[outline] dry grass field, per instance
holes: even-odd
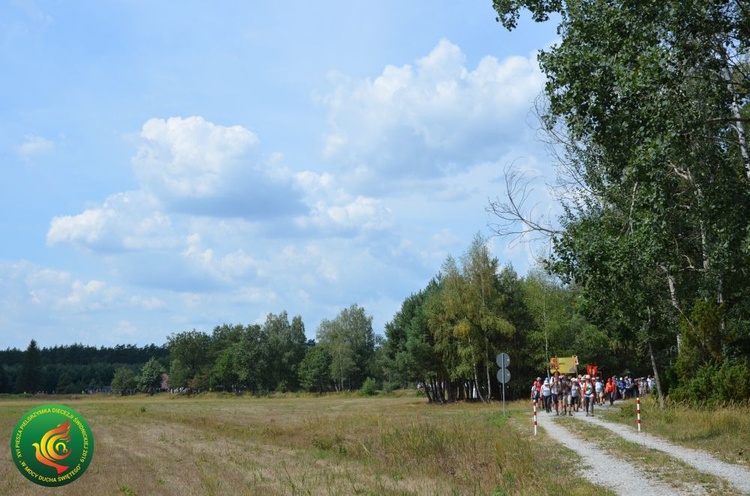
[[[36,403],[63,403],[77,410],[87,420],[95,436],[95,451],[90,467],[80,479],[69,485],[52,489],[37,486],[25,479],[14,467],[7,447],[0,470],[0,494],[113,495],[367,495],[481,495],[608,494],[575,475],[576,454],[551,444],[542,433],[534,438],[528,403],[508,404],[505,416],[500,404],[459,404],[444,406],[428,405],[424,398],[412,396],[373,397],[341,396],[291,396],[270,398],[160,395],[152,397],[56,397],[0,400],[0,431],[6,433],[6,445],[19,418]]]

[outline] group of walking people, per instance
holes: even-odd
[[[574,412],[585,411],[587,416],[594,416],[594,405],[602,406],[608,401],[611,406],[617,398],[626,398],[630,394],[639,395],[638,386],[644,389],[650,388],[650,380],[642,383],[638,381],[629,382],[622,378],[613,377],[607,378],[606,382],[601,378],[588,375],[568,376],[555,371],[553,375],[544,379],[537,377],[531,388],[531,399],[544,408],[546,412],[551,414],[554,409],[556,415],[567,415],[572,416]]]

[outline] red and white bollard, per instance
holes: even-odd
[[[533,402],[533,418],[534,434],[536,437],[537,433],[537,424],[538,426],[537,417],[537,402],[535,399]]]
[[[637,424],[638,432],[641,432],[641,411],[640,398],[637,398],[636,402],[637,408]]]

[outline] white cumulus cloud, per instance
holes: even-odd
[[[225,126],[206,121],[200,115],[185,118],[173,117],[166,120],[154,118],[144,123],[140,135],[141,143],[138,153],[132,162],[136,176],[145,191],[153,192],[171,211],[216,217],[277,217],[302,210],[292,177],[282,167],[279,153],[272,153],[263,158],[257,151],[260,141],[254,133],[239,125]]]
[[[479,161],[495,158],[518,139],[519,122],[524,122],[532,101],[541,91],[544,79],[533,56],[508,58],[501,61],[491,56],[484,57],[473,71],[466,67],[465,56],[459,47],[443,39],[428,55],[416,61],[415,65],[389,66],[375,79],[355,80],[338,75],[331,76],[335,89],[320,100],[328,109],[332,128],[325,139],[323,150],[327,159],[341,167],[366,169],[387,183],[390,177],[441,177],[453,171],[467,169]]]
[[[80,214],[59,216],[52,219],[47,235],[47,243],[51,246],[67,244],[100,251],[113,251],[159,249],[174,245],[171,220],[162,210],[156,198],[142,191],[112,194],[102,205],[87,209]]]
[[[241,161],[246,152],[260,142],[252,132],[240,126],[222,126],[211,123],[196,115],[187,118],[151,119],[144,124],[140,135],[143,141],[137,156],[133,161],[135,174],[144,186],[171,197],[203,198],[215,196],[221,192],[242,167],[258,167],[255,163]]]

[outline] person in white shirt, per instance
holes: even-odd
[[[585,381],[583,387],[584,407],[585,405],[586,414],[587,418],[590,414],[593,418],[594,414],[595,396],[594,386],[591,379],[589,375],[585,375]]]
[[[600,378],[597,377],[595,380],[595,396],[597,404],[601,406],[604,404],[604,386]]]
[[[550,386],[552,399],[551,400],[554,404],[556,413],[559,417],[559,415],[561,396],[560,394],[562,389],[559,371],[555,371],[552,379],[550,382]]]
[[[542,383],[542,388],[541,392],[544,406],[547,413],[551,413],[551,394],[550,383],[549,378],[545,378],[543,385]]]
[[[581,388],[578,379],[574,377],[571,382],[570,393],[571,391],[571,416],[573,411],[578,412],[580,407]]]

